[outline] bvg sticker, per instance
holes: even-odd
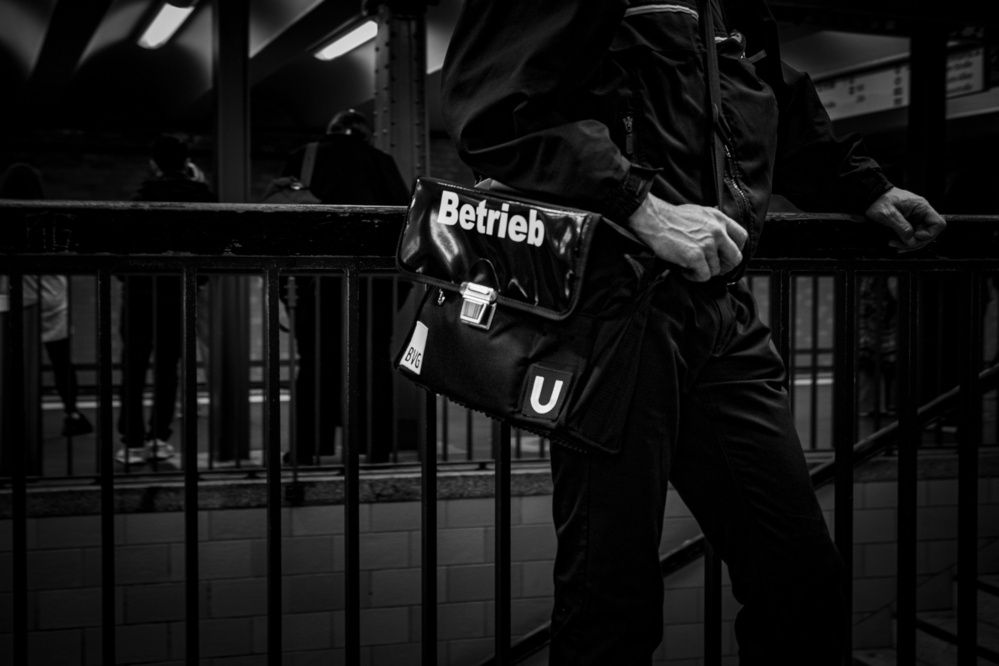
[[[421,374],[421,370],[427,338],[428,330],[427,326],[417,320],[412,337],[408,345],[405,353],[399,363],[400,367],[405,368],[417,375]]]
[[[527,375],[525,389],[522,400],[521,411],[526,416],[545,419],[553,421],[557,420],[563,407],[572,377],[571,373],[538,366],[532,366]]]

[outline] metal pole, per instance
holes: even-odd
[[[248,72],[249,34],[249,3],[214,0],[214,72],[216,136],[215,157],[216,189],[220,202],[239,203],[248,201],[249,145],[249,95]],[[249,457],[249,391],[248,278],[239,276],[222,276],[213,281],[212,305],[222,313],[212,331],[211,354],[219,359],[211,378],[214,384],[212,410],[220,413],[213,420],[214,437],[221,459],[238,460]]]

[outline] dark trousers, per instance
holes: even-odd
[[[181,353],[182,321],[181,282],[179,277],[128,276],[123,282],[120,330],[122,345],[121,411],[119,415],[118,429],[128,447],[141,447],[147,435],[166,441],[172,433],[171,426],[174,417],[178,383],[178,364]],[[151,359],[153,364],[153,404],[147,425],[144,421],[143,396]]]
[[[296,276],[296,298],[293,312],[298,360],[294,411],[296,451],[299,462],[309,462],[316,454],[325,455],[334,454],[335,429],[343,424],[342,394],[344,390],[343,281],[338,277]],[[362,279],[360,283],[360,319],[359,412],[358,433],[362,450],[366,452],[366,462],[387,462],[391,456],[394,416],[393,408],[393,371],[391,365],[391,338],[393,327],[393,282],[382,279],[370,280]],[[399,284],[396,300],[401,301],[410,288]],[[287,302],[287,281],[282,291]]]
[[[731,287],[698,285],[670,276],[658,289],[641,353],[642,367],[621,453],[582,452],[555,445],[551,451],[554,482],[553,511],[558,538],[550,663],[559,665],[614,664],[618,666],[649,663],[662,638],[664,592],[658,557],[668,480],[673,484],[728,567],[736,599],[743,605],[735,624],[742,665],[805,664],[812,666],[841,664],[845,632],[849,630],[842,591],[843,568],[812,489],[783,384],[785,371],[744,282]]]

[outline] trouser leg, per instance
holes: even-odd
[[[52,368],[53,375],[57,390],[66,413],[76,412],[77,381],[75,367],[70,358],[70,340],[68,337],[44,343]]]
[[[605,664],[628,666],[649,664],[662,635],[663,588],[658,551],[661,536],[668,479],[670,443],[674,435],[678,401],[677,378],[681,370],[674,366],[675,346],[667,339],[647,334],[640,350],[641,367],[654,370],[640,373],[626,424],[624,443],[619,454],[609,454],[597,450],[577,451],[555,444],[551,452],[554,485],[553,512],[558,544],[554,569],[555,603],[552,620],[551,664],[579,666]],[[665,336],[669,332],[663,316],[651,312],[648,327],[659,327]],[[664,293],[664,302],[658,311],[667,313],[674,304],[678,313],[688,311]]]
[[[840,586],[842,569],[814,496],[782,385],[783,369],[744,285],[729,291],[697,287],[674,279],[657,295],[641,357],[642,367],[620,455],[552,449],[554,487],[553,510],[558,539],[551,664],[648,664],[662,634],[662,585],[657,558],[668,478],[672,480],[728,566],[737,598],[745,605],[736,624],[743,664],[837,664],[845,627]]]
[[[784,368],[770,342],[769,331],[760,323],[748,292],[736,290],[736,297],[721,301],[724,341],[699,373],[695,387],[683,400],[678,444],[674,452],[671,480],[713,546],[727,563],[736,599],[743,605],[735,624],[741,665],[806,664],[813,666],[841,664],[844,638],[847,627],[842,589],[843,570],[813,490],[783,384]]]
[[[118,421],[118,429],[128,447],[142,447],[144,438],[144,420],[143,397],[148,366],[153,344],[152,319],[152,297],[151,278],[143,276],[128,276],[123,283],[120,331],[122,344],[121,357],[122,371],[121,394],[121,408]]]
[[[153,385],[154,389],[153,409],[150,418],[148,433],[165,442],[172,434],[171,426],[175,413],[179,379],[178,368],[181,352],[182,327],[181,322],[182,310],[180,294],[181,283],[179,278],[171,277],[157,277],[156,306],[157,311]]]

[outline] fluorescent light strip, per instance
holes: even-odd
[[[369,20],[334,41],[314,54],[317,59],[328,61],[332,60],[352,50],[376,37],[379,28],[375,21]]]
[[[194,10],[194,6],[182,8],[166,3],[165,2],[159,12],[139,40],[138,45],[148,49],[154,49],[158,48],[166,43]]]

